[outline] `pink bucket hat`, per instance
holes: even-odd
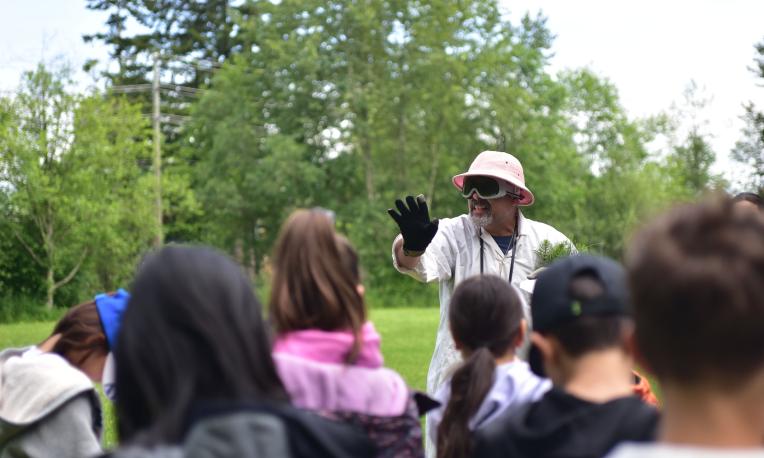
[[[524,174],[522,166],[518,160],[513,156],[507,153],[494,151],[483,151],[474,159],[467,172],[457,175],[452,178],[452,182],[459,190],[463,189],[464,178],[470,176],[486,176],[505,181],[515,186],[520,189],[522,196],[517,205],[526,206],[531,205],[534,201],[534,197],[532,193],[525,185]]]

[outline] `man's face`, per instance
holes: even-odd
[[[495,199],[483,199],[473,192],[471,196],[467,199],[469,214],[474,224],[480,228],[484,228],[494,223],[499,224],[505,220],[513,217],[516,207],[516,202],[511,196],[506,196]]]

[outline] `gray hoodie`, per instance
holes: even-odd
[[[99,438],[101,427],[101,412],[98,396],[89,378],[57,354],[44,353],[33,347],[5,349],[0,354],[0,458],[37,457],[83,458],[99,454],[101,450]]]
[[[177,446],[159,446],[151,448],[135,447],[127,447],[119,449],[108,456],[115,458],[214,458],[228,457],[269,458],[286,458],[291,457],[284,424],[278,418],[268,415],[242,413],[234,415],[207,419],[192,429],[184,443]]]
[[[195,410],[188,416],[192,425],[181,443],[148,447],[140,445],[125,445],[105,456],[111,458],[368,458],[376,456],[376,448],[363,431],[350,425],[332,421],[287,405],[266,402],[252,403],[243,402],[217,405]]]

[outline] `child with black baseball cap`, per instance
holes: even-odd
[[[475,432],[473,456],[484,458],[497,457],[602,457],[621,441],[649,441],[653,439],[658,418],[657,411],[633,394],[633,383],[631,342],[633,329],[625,273],[620,265],[607,258],[585,255],[576,255],[556,261],[540,274],[536,283],[531,304],[533,327],[530,361],[533,372],[550,378],[555,386],[539,400],[514,411]]]

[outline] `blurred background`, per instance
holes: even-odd
[[[282,221],[294,208],[319,206],[335,211],[337,227],[360,249],[370,306],[437,306],[436,291],[398,274],[391,266],[390,244],[398,229],[385,213],[397,197],[425,193],[433,217],[452,217],[465,211],[465,201],[451,185],[451,176],[465,170],[478,151],[503,149],[519,158],[537,202],[523,213],[559,228],[581,248],[619,258],[630,233],[649,216],[675,202],[701,198],[707,192],[761,191],[764,177],[764,1],[688,1],[656,2],[464,0],[460,1],[358,0],[339,1],[3,0],[0,35],[0,322],[51,316],[102,291],[128,286],[136,265],[154,247],[168,243],[205,243],[231,254],[251,276],[263,299],[267,297],[269,254]]]

